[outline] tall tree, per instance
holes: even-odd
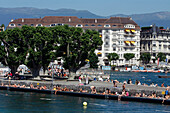
[[[2,63],[3,64],[7,66],[11,69],[12,74],[14,75],[17,70],[18,66],[24,63],[26,56],[27,48],[25,48],[26,46],[24,42],[23,41],[23,36],[21,32],[21,29],[17,28],[13,28],[15,29],[9,29],[4,32],[1,32],[0,36],[1,42],[0,50],[1,52],[0,58]]]
[[[86,64],[85,59],[88,59],[88,55],[89,57],[90,53],[94,53],[95,49],[97,49],[98,46],[102,44],[102,41],[100,37],[99,39],[99,34],[97,31],[85,30],[87,31],[83,32],[82,28],[77,28],[73,27],[63,26],[63,29],[61,34],[60,35],[60,41],[61,47],[60,47],[63,52],[63,53],[67,53],[65,54],[63,54],[64,63],[64,67],[68,69],[69,69],[70,73],[70,78],[74,78],[76,71]]]
[[[90,67],[91,68],[98,68],[97,62],[98,63],[99,62],[98,57],[94,52],[90,54],[88,58],[89,59]]]
[[[136,56],[134,55],[136,54],[130,53],[125,53],[124,56],[124,58],[128,61]]]
[[[39,72],[42,67],[45,69],[45,67],[47,67],[51,61],[52,57],[54,53],[54,41],[52,31],[49,30],[51,29],[44,27],[36,27],[36,28],[28,26],[23,26],[22,28],[22,32],[24,36],[25,40],[25,43],[27,43],[27,49],[28,47],[27,55],[26,64],[30,69],[32,73],[33,77],[35,77],[39,76]]]
[[[110,67],[111,65],[111,61],[113,61],[113,65],[114,65],[114,61],[118,60],[119,59],[119,55],[116,53],[109,53],[107,57],[110,63]]]
[[[151,57],[150,53],[142,53],[140,56],[140,61],[141,59],[144,64],[148,64],[150,61]]]
[[[159,61],[165,61],[166,57],[165,54],[160,52],[160,53],[157,54],[156,59],[160,58],[159,59]]]

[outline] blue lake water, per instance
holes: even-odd
[[[0,90],[0,112],[5,113],[16,113],[35,112],[42,113],[40,112],[47,113],[114,113],[112,112],[119,113],[154,113],[152,112],[159,113],[170,113],[170,106],[168,105],[164,105],[151,103],[131,102],[126,102],[114,100],[101,99],[97,99],[80,97],[67,96],[59,95],[48,94],[32,93],[23,92],[7,91]],[[166,75],[163,73],[133,73],[129,72],[125,73],[118,72],[115,72],[111,73],[111,79],[116,79],[122,82],[125,80],[127,81],[130,77],[135,84],[135,80],[140,80],[142,84],[143,83],[150,84],[152,83],[160,85],[161,85],[164,81],[165,85],[170,85],[170,79],[168,78],[158,78],[158,75]],[[88,103],[87,107],[85,107],[81,104],[86,101]]]
[[[66,96],[49,94],[29,93],[24,92],[6,91],[0,90],[0,103],[1,101],[0,108],[0,112],[7,113],[16,113],[35,112],[42,113],[40,112],[47,113],[87,113],[85,112],[92,113],[114,113],[112,112],[119,113],[143,113],[141,112],[147,113],[151,113],[155,112],[157,113],[166,112],[164,113],[170,112],[170,106],[168,105],[154,104],[149,103],[131,102],[126,102],[114,100],[99,99],[87,98],[80,97]],[[82,104],[85,100],[88,104],[85,108]]]
[[[139,73],[131,72],[111,72],[111,76],[110,78],[114,80],[116,79],[117,80],[121,82],[126,81],[124,80],[128,81],[128,79],[131,79],[133,84],[135,84],[136,79],[137,80],[140,80],[141,83],[146,83],[148,85],[153,84],[151,83],[158,84],[160,87],[162,83],[164,83],[166,87],[167,85],[170,86],[170,78],[158,78],[158,75],[161,75],[166,76],[164,75],[170,76],[170,73],[167,74],[163,73],[153,73],[137,72]],[[108,73],[110,73],[109,71]]]

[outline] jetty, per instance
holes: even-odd
[[[81,84],[77,81],[56,80],[52,81],[46,81],[20,80],[0,80],[0,84],[10,84],[10,85],[14,84],[18,84],[27,86],[31,86],[29,85],[32,84],[35,86],[47,86],[47,89],[49,90],[43,90],[27,88],[22,88],[6,86],[0,86],[0,90],[20,91],[29,92],[34,92],[43,93],[54,94],[55,90],[53,90],[53,87],[56,86],[61,86],[59,87],[64,88],[66,87],[70,89],[72,89],[76,92],[58,91],[57,94],[74,96],[87,97],[97,98],[108,99],[118,100],[118,95],[103,95],[99,94],[83,93],[78,92],[80,89],[81,87],[81,89],[90,91],[91,90],[90,87],[92,86],[96,87],[97,92],[104,92],[108,89],[112,92],[118,92],[120,95],[122,91],[122,87],[123,83],[119,83],[118,82],[117,87],[113,87],[113,83],[109,82],[96,81],[92,81],[88,84]],[[166,88],[164,87],[155,87],[139,85],[130,84],[126,84],[126,89],[129,93],[129,95],[134,95],[134,96],[122,96],[121,99],[123,101],[131,101],[144,102],[157,103],[162,104],[163,100],[163,96],[162,92],[166,90]],[[138,93],[144,93],[147,95],[149,95],[153,93],[153,92],[157,94],[157,95],[161,97],[160,99],[153,98],[135,97],[134,98],[135,94]],[[168,99],[169,100],[165,100],[163,104],[170,105],[170,100]]]

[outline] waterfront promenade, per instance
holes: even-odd
[[[78,90],[80,88],[89,89],[91,85],[92,86],[96,87],[97,90],[104,91],[107,89],[111,89],[109,90],[116,92],[114,91],[121,93],[122,91],[122,87],[123,83],[118,83],[116,88],[112,85],[114,84],[110,82],[94,81],[93,81],[86,85],[83,85],[84,82],[81,83],[83,84],[79,84],[79,82],[77,81],[58,80],[54,81],[42,81],[26,80],[10,80],[10,83],[13,84],[18,84],[22,85],[24,84],[29,86],[31,84],[35,85],[33,86],[37,86],[46,85],[50,90],[52,87],[52,83],[53,85],[53,86],[58,85],[60,85],[62,87],[66,87],[76,89]],[[148,95],[153,93],[154,92],[158,95],[162,96],[162,91],[165,91],[166,89],[166,87],[159,87],[159,86],[157,87],[147,86],[131,84],[126,84],[125,87],[126,85],[126,90],[129,91],[130,94],[135,95],[137,93],[143,93],[143,92]],[[9,82],[9,80],[1,80],[1,84],[2,82],[8,84]]]

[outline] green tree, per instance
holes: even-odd
[[[90,54],[88,60],[89,58],[90,68],[98,68],[98,64],[97,63],[99,62],[98,57],[94,52]]]
[[[160,53],[157,54],[156,59],[160,58],[159,59],[159,61],[165,61],[166,57],[166,55],[165,54],[160,52]]]
[[[3,25],[2,23],[1,27],[5,27],[4,23]]]
[[[73,27],[63,26],[63,29],[59,37],[60,37],[60,45],[61,43],[60,49],[64,54],[62,55],[64,60],[64,66],[67,70],[68,68],[70,73],[70,78],[74,78],[76,71],[86,64],[85,59],[88,59],[88,55],[89,57],[90,53],[94,53],[95,49],[100,45],[102,45],[102,41],[100,37],[99,39],[99,33],[96,31],[86,30],[84,33],[82,28],[77,28]]]
[[[109,53],[107,57],[110,63],[110,67],[111,65],[111,61],[113,61],[113,65],[114,65],[114,61],[118,60],[119,59],[119,55],[116,53]]]
[[[151,58],[151,54],[149,53],[142,53],[140,56],[140,61],[141,59],[144,64],[148,64],[149,63]]]
[[[8,66],[11,70],[12,74],[14,75],[17,70],[18,66],[24,63],[26,56],[27,48],[25,48],[26,46],[24,42],[23,41],[23,36],[21,32],[21,29],[17,28],[13,28],[15,29],[9,29],[4,32],[1,32],[0,36],[1,42],[0,51],[1,53],[0,58],[3,65]]]
[[[27,54],[26,64],[30,69],[32,73],[33,77],[35,77],[39,76],[39,72],[42,67],[45,69],[43,70],[45,70],[47,66],[48,66],[52,59],[54,54],[54,41],[52,32],[49,28],[43,27],[37,27],[23,26],[22,28],[22,32],[25,39],[26,40],[24,40],[27,45],[28,51],[27,50],[28,56]]]
[[[125,53],[124,56],[124,58],[128,61],[136,56],[134,55],[136,54],[130,53]]]

